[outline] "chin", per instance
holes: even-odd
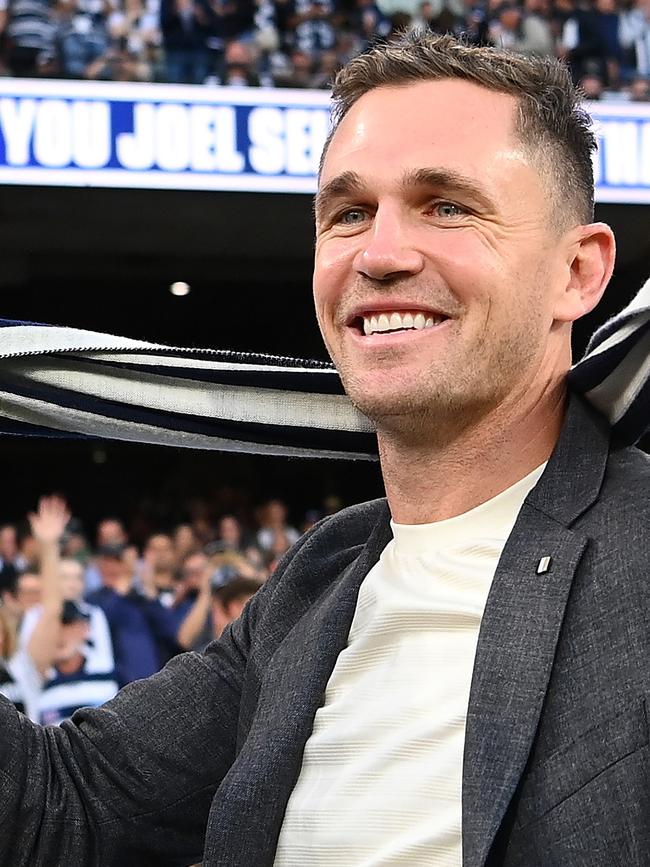
[[[413,420],[430,415],[435,412],[435,401],[426,398],[421,390],[414,393],[403,390],[392,393],[387,393],[383,391],[352,388],[346,391],[353,404],[365,415],[378,425],[382,420],[391,421],[396,421],[400,419]]]

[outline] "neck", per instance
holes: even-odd
[[[378,431],[379,452],[386,492],[393,520],[397,523],[418,524],[444,520],[464,513],[497,495],[527,475],[549,458],[558,439],[564,416],[566,396],[566,385],[564,379],[547,385],[540,395],[505,401],[472,425],[452,433],[449,425],[444,438],[410,440],[394,432]]]

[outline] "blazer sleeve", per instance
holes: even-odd
[[[202,654],[188,653],[174,658],[158,675],[127,685],[115,698],[99,709],[82,709],[60,727],[38,727],[17,712],[9,702],[0,698],[0,864],[15,867],[84,867],[166,865],[188,865],[201,860],[208,812],[216,789],[234,760],[240,697],[257,605],[266,589],[259,591],[238,621]]]

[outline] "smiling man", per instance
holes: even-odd
[[[58,730],[32,727],[1,699],[2,864],[21,865],[185,865],[202,858],[206,867],[605,867],[650,864],[650,776],[646,703],[650,690],[647,565],[650,467],[644,454],[613,442],[608,425],[567,389],[572,322],[596,306],[612,272],[615,245],[610,229],[593,220],[592,135],[566,71],[552,62],[463,45],[449,37],[419,36],[375,49],[351,61],[337,78],[335,124],[324,154],[316,208],[315,305],[323,336],[353,402],[375,422],[387,498],[343,511],[303,535],[241,615],[204,654],[182,654],[154,677],[130,685],[102,709],[82,710]]]

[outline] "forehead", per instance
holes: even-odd
[[[474,176],[486,183],[498,180],[517,163],[526,163],[522,148],[515,135],[516,99],[510,95],[493,92],[470,82],[454,80],[420,82],[398,87],[382,87],[369,91],[354,104],[342,120],[331,141],[323,166],[321,186],[345,170],[368,174],[372,160],[372,178],[378,180],[402,175],[404,171],[425,166],[443,167],[467,176]]]

